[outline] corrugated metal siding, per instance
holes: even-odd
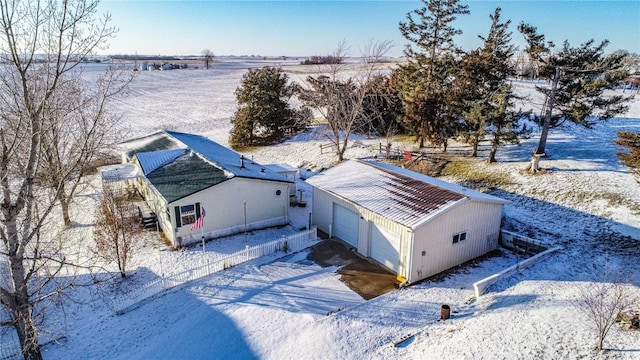
[[[413,261],[409,281],[414,282],[438,273],[485,254],[496,248],[502,214],[502,205],[470,201],[442,214],[414,231],[414,247],[412,251]],[[456,244],[452,243],[453,235],[464,231],[468,233],[465,241]],[[426,251],[426,256],[422,256],[422,251]]]
[[[409,270],[411,242],[412,240],[412,230],[406,226],[390,220],[382,216],[364,208],[358,207],[360,215],[367,223],[367,231],[365,232],[361,231],[361,237],[359,240],[359,250],[361,245],[366,251],[366,255],[364,252],[360,252],[367,257],[371,257],[371,251],[370,247],[371,237],[371,226],[375,224],[391,232],[398,234],[400,237],[400,243],[399,262],[397,274],[406,278]]]
[[[400,241],[401,243],[399,256],[400,260],[398,274],[407,278],[410,243],[412,234],[407,227],[386,218],[371,211],[355,205],[334,195],[317,188],[313,188],[313,223],[321,230],[328,234],[332,225],[333,204],[336,203],[342,206],[358,213],[360,217],[359,231],[357,251],[364,256],[370,257],[370,225],[374,222],[380,226],[400,235]]]
[[[332,222],[333,196],[315,187],[312,194],[313,201],[312,202],[312,223],[317,226],[318,229],[330,235],[330,227]]]

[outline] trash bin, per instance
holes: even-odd
[[[444,320],[449,319],[450,317],[450,306],[445,304],[446,305],[442,305],[441,310],[441,319]]]

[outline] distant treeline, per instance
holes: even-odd
[[[134,60],[143,61],[170,61],[181,60],[183,59],[174,56],[150,55],[112,55],[110,59],[117,60],[127,60],[136,61]]]
[[[301,62],[302,65],[314,65],[335,64],[341,64],[344,60],[340,57],[333,56],[329,55],[331,56],[312,56],[308,59]]]

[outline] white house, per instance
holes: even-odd
[[[159,226],[170,243],[176,247],[195,243],[204,238],[214,238],[249,230],[288,224],[289,193],[294,181],[246,158],[232,150],[201,136],[163,130],[121,144],[123,162],[136,164],[142,176],[132,181],[158,219]],[[204,213],[203,226],[199,228],[192,226]]]
[[[357,160],[350,160],[313,176],[306,181],[313,186],[313,222],[321,230],[344,241],[363,255],[373,259],[396,273],[401,281],[415,282],[480,256],[497,248],[502,215],[502,207],[508,201],[391,165]]]

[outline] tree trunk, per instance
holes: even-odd
[[[498,147],[497,144],[493,144],[488,157],[487,162],[492,163],[493,163],[497,162],[496,157],[495,158],[497,151]]]
[[[554,77],[552,81],[552,86],[548,101],[544,119],[543,126],[541,131],[541,135],[538,146],[534,154],[544,154],[546,146],[547,139],[552,117],[553,109],[555,106],[555,98],[557,90],[559,80],[560,76],[560,68],[556,66]]]
[[[33,306],[29,299],[27,283],[27,279],[23,262],[24,257],[20,252],[24,250],[15,248],[10,251],[9,257],[11,273],[14,291],[12,309],[15,317],[14,326],[19,338],[23,355],[26,360],[40,360],[42,357],[38,341],[38,334],[32,316]],[[13,226],[8,226],[10,236],[17,236],[17,228]]]
[[[534,153],[531,159],[531,160],[528,171],[529,170],[531,173],[535,173],[539,171],[540,170],[539,165],[540,157],[544,155],[545,154],[536,154]]]
[[[487,161],[489,163],[493,163],[497,162],[496,157],[497,151],[500,144],[501,131],[498,128],[498,130],[494,132],[494,134],[493,139],[491,143],[492,145]]]
[[[16,328],[21,345],[22,350],[22,354],[25,360],[42,360],[42,355],[38,341],[38,334],[34,324],[33,323],[31,314],[32,310],[31,304],[27,301],[26,305],[18,310],[15,328]]]
[[[479,140],[477,135],[474,135],[472,139],[472,152],[471,157],[477,157],[478,155],[478,150]]]
[[[604,336],[600,335],[598,341],[598,351],[602,351],[603,347]]]
[[[69,202],[64,195],[61,194],[59,197],[63,218],[64,224],[65,226],[69,226],[71,224],[71,220],[69,210]]]

